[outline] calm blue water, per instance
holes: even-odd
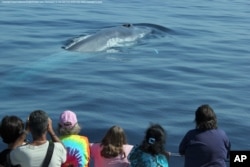
[[[38,4],[18,4],[1,1],[0,8],[0,48],[1,52],[0,71],[1,78],[0,89],[0,117],[13,114],[25,119],[32,110],[42,109],[48,112],[56,127],[59,114],[66,109],[70,109],[76,112],[80,123],[83,127],[82,133],[88,136],[92,142],[100,141],[107,129],[114,124],[122,126],[126,131],[130,144],[137,144],[141,142],[145,130],[151,122],[163,124],[168,133],[168,140],[166,149],[172,152],[177,152],[179,143],[186,131],[194,127],[194,112],[199,105],[207,103],[213,107],[218,116],[219,126],[226,131],[232,143],[232,150],[250,149],[250,116],[249,112],[250,86],[250,55],[250,35],[249,8],[250,2],[242,0],[232,1],[227,0],[217,1],[200,1],[196,0],[163,2],[159,1],[143,1],[136,0],[123,2],[112,0],[104,0],[100,3],[92,4],[83,3],[79,4],[62,3]],[[149,39],[141,44],[126,48],[124,52],[112,53],[78,53],[66,51],[60,48],[67,39],[83,34],[97,31],[105,27],[119,25],[125,23],[149,23],[161,25],[174,31],[161,38]],[[171,157],[170,164],[177,167],[182,166],[184,158],[176,157]],[[0,146],[2,150],[5,146],[2,142]]]

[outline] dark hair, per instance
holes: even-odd
[[[102,138],[101,147],[102,145],[101,156],[102,156],[106,158],[112,158],[117,156],[120,154],[122,154],[123,159],[124,158],[126,157],[125,153],[123,149],[123,145],[128,143],[127,142],[127,141],[124,130],[121,127],[117,126],[112,126],[107,132],[103,139]]]
[[[5,116],[2,120],[1,124],[0,133],[4,143],[9,144],[14,143],[19,136],[22,132],[24,129],[24,124],[22,120],[19,117],[15,116]]]
[[[165,149],[166,137],[167,137],[166,133],[164,129],[161,125],[157,124],[153,124],[146,130],[146,134],[142,143],[140,146],[140,149],[152,155],[161,154],[161,153],[165,153]]]
[[[203,104],[205,105],[201,105],[196,111],[195,116],[196,128],[199,129],[203,130],[216,129],[217,127],[217,120],[216,115],[213,110],[208,104]]]
[[[47,113],[41,110],[36,110],[32,112],[29,117],[29,124],[30,130],[34,138],[39,137],[43,135],[47,130],[48,124],[48,117]]]

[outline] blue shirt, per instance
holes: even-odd
[[[168,163],[167,159],[165,155],[161,154],[154,155],[154,156],[148,153],[142,151],[138,146],[134,146],[128,157],[128,159],[130,162],[130,167],[168,167]]]
[[[226,167],[226,165],[225,161],[228,157],[230,149],[230,142],[227,136],[223,130],[218,129],[204,130],[194,129],[187,132],[187,133],[182,140],[179,146],[179,153],[183,155],[185,155],[185,167]]]

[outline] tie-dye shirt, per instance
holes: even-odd
[[[62,142],[67,150],[67,159],[65,163],[61,165],[63,166],[61,167],[88,167],[89,162],[90,158],[90,154],[89,141],[87,137],[78,135],[68,135],[66,136],[61,136],[60,138]]]

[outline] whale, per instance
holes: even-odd
[[[127,24],[123,24],[118,26],[105,28],[98,31],[94,33],[81,36],[80,36],[67,41],[70,41],[64,46],[62,46],[63,49],[71,51],[84,52],[97,52],[106,51],[110,49],[119,47],[128,46],[132,45],[138,42],[139,40],[153,35],[154,36],[161,35],[165,33],[170,31],[170,29],[166,28],[166,27],[154,24],[147,23],[129,24],[131,23]]]
[[[34,61],[19,64],[12,68],[6,73],[9,73],[1,78],[6,81],[1,84],[8,89],[3,89],[1,93],[0,98],[5,97],[8,93],[8,96],[15,95],[17,89],[22,93],[27,94],[26,89],[23,89],[27,83],[37,83],[36,77],[37,78],[45,77],[54,72],[58,69],[63,68],[72,64],[76,62],[80,62],[84,60],[89,58],[93,58],[92,52],[99,52],[106,51],[115,47],[122,47],[127,46],[128,43],[133,44],[137,43],[141,39],[148,39],[161,37],[165,36],[169,32],[173,31],[163,26],[153,24],[145,23],[138,23],[136,24],[122,24],[118,26],[104,28],[99,31],[71,39],[69,43],[65,45],[64,49],[59,48],[56,52],[49,55],[43,56]],[[83,55],[82,52],[90,52]],[[39,82],[44,82],[43,80],[39,79]],[[155,52],[158,53],[157,49]],[[120,60],[119,58],[116,60]]]

